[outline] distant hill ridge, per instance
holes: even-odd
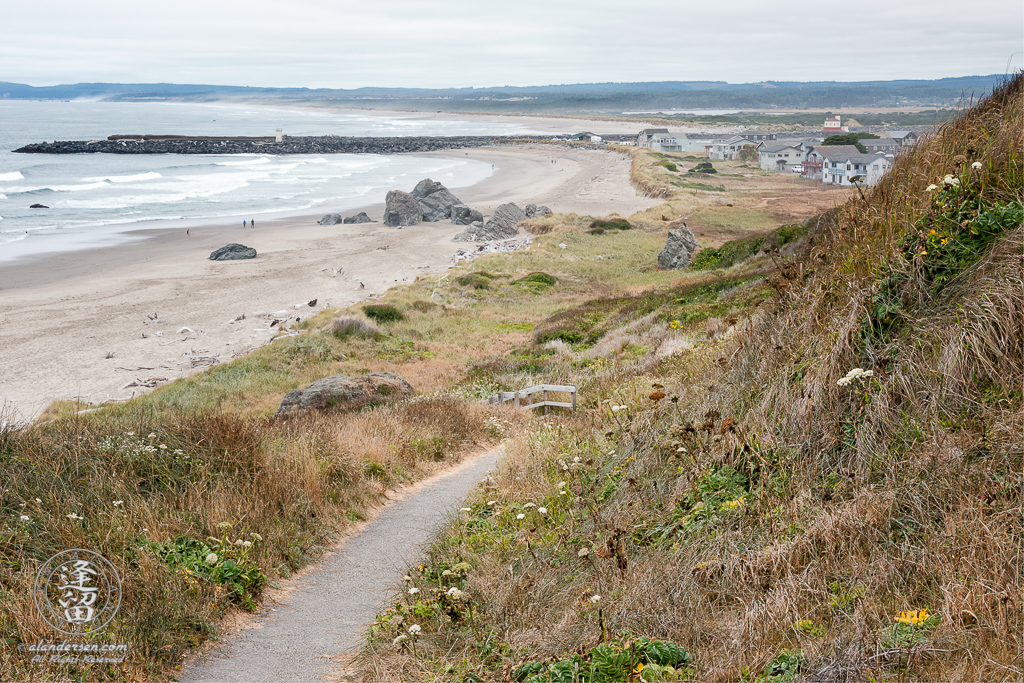
[[[98,99],[110,101],[128,101],[156,99],[183,101],[205,101],[229,99],[261,99],[319,101],[329,102],[346,101],[363,106],[386,103],[397,108],[459,109],[488,111],[589,110],[651,107],[670,108],[686,107],[703,108],[886,106],[906,106],[912,104],[952,104],[965,96],[977,98],[991,91],[1001,74],[924,80],[908,80],[840,82],[836,81],[773,81],[733,84],[722,81],[675,81],[616,83],[595,83],[475,88],[401,88],[371,87],[352,89],[277,88],[222,85],[153,83],[148,84],[82,83],[39,87],[0,81],[0,99]]]

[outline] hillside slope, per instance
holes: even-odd
[[[381,615],[359,660],[359,676],[381,680],[821,680],[1020,680],[1022,668],[1022,376],[1024,372],[1024,216],[1022,212],[1022,79],[1019,73],[975,107],[964,111],[902,157],[881,184],[817,219],[796,260],[783,260],[773,251],[709,276],[708,284],[733,279],[723,288],[680,290],[674,297],[602,300],[560,313],[541,325],[522,357],[546,356],[565,378],[574,366],[603,363],[608,346],[619,349],[616,362],[588,386],[583,414],[537,421],[509,447],[510,458],[408,578],[419,593],[407,594]],[[691,339],[668,355],[645,354],[646,344],[668,327],[690,330]],[[688,315],[696,304],[715,317]]]

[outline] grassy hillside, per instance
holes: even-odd
[[[515,439],[499,473],[469,501],[470,510],[438,538],[425,563],[408,571],[419,596],[401,595],[374,625],[357,674],[364,679],[563,681],[620,680],[1019,680],[1022,668],[1022,402],[1024,294],[1022,190],[1022,80],[1019,74],[981,104],[956,116],[899,160],[881,184],[815,220],[797,258],[788,261],[775,250],[642,297],[606,297],[560,312],[537,326],[533,342],[480,372],[501,379],[530,365],[530,376],[584,382],[584,412],[534,423]]]
[[[364,679],[554,678],[553,672],[593,667],[605,676],[753,678],[771,671],[895,672],[922,679],[948,670],[973,679],[1011,675],[1020,627],[1019,531],[1011,512],[1020,506],[1020,390],[1005,379],[1020,374],[1020,230],[1020,79],[984,105],[961,116],[899,163],[888,180],[863,200],[835,191],[732,162],[716,163],[718,174],[694,177],[696,159],[639,153],[632,171],[638,187],[664,188],[666,203],[629,217],[549,216],[527,224],[535,239],[528,251],[497,254],[389,292],[384,301],[403,317],[373,325],[360,305],[302,322],[305,332],[122,404],[84,412],[81,404],[59,403],[30,429],[0,431],[0,669],[7,678],[114,680],[168,677],[190,648],[216,636],[222,617],[255,608],[265,587],[314,559],[351,523],[385,500],[388,490],[442,468],[484,445],[511,437],[510,458],[465,516],[439,539],[422,571],[410,573],[428,598],[383,613],[361,665]],[[135,647],[124,666],[31,666],[16,645],[51,637],[29,598],[34,574],[45,558],[67,547],[91,548],[107,557],[126,579],[125,603],[101,639]],[[278,422],[272,415],[285,392],[327,375],[392,370],[412,383],[419,396],[392,406]],[[488,394],[541,382],[579,385],[582,410],[542,419],[480,402]],[[655,266],[668,227],[685,218],[706,250],[693,270],[666,273]],[[924,626],[892,622],[901,610],[929,608]],[[392,644],[413,621],[423,626],[420,638]],[[875,375],[836,385],[855,366]],[[925,191],[949,173],[958,183]]]

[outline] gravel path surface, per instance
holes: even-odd
[[[205,660],[193,662],[182,674],[182,682],[214,681],[265,682],[320,681],[339,663],[331,657],[362,645],[365,631],[389,598],[407,568],[418,560],[427,543],[473,489],[494,466],[501,449],[495,448],[416,486],[402,499],[386,504],[363,529],[347,539],[328,556],[296,579],[292,593],[259,614],[254,625],[229,638]]]

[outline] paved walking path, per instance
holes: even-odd
[[[297,578],[294,593],[258,615],[255,627],[242,630],[204,660],[192,663],[182,674],[182,682],[232,681],[254,683],[262,681],[287,682],[321,681],[337,663],[331,657],[362,645],[365,631],[393,593],[407,568],[418,560],[427,543],[473,489],[494,466],[501,449],[496,448],[419,485],[410,495],[384,506],[362,530],[344,541],[338,549]]]

